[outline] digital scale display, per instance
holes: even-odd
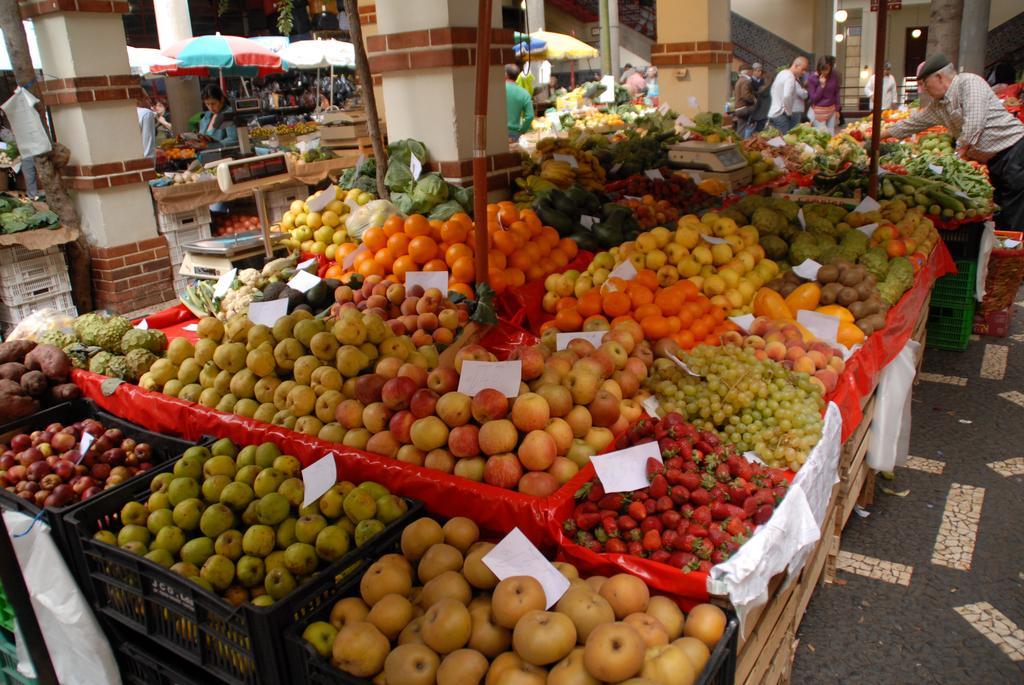
[[[266,159],[256,158],[248,160],[242,163],[229,164],[229,171],[232,183],[238,184],[244,182],[269,178],[287,173],[287,166],[283,156],[273,155]]]

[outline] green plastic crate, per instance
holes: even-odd
[[[976,286],[977,265],[976,261],[956,261],[958,273],[947,275],[937,280],[933,289],[931,300],[932,304],[958,306],[974,301]]]
[[[10,604],[4,592],[2,585],[0,585],[0,628],[9,631],[13,631],[14,621],[14,613],[13,608]]]
[[[18,660],[15,642],[13,633],[4,629],[0,629],[0,685],[35,685],[36,680],[24,676],[18,672],[17,667]]]
[[[927,324],[927,347],[957,351],[964,351],[967,347],[972,333],[975,304],[973,299],[963,304],[951,306],[943,304],[936,304],[933,296]]]

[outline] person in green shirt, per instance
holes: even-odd
[[[529,131],[534,117],[534,113],[531,94],[517,84],[516,80],[519,74],[519,68],[513,64],[505,65],[506,79],[505,84],[506,96],[508,133],[510,140],[515,141],[522,134]]]

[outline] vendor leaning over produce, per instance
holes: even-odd
[[[215,85],[208,85],[203,89],[202,94],[203,101],[208,111],[203,113],[199,126],[199,133],[213,139],[217,145],[225,147],[236,145],[238,141],[237,130],[233,119],[234,111],[227,103],[225,95],[221,88]]]
[[[958,153],[963,158],[987,164],[996,202],[1001,208],[995,218],[997,228],[1019,230],[1024,224],[1024,125],[1008,112],[983,78],[971,73],[958,73],[948,58],[940,54],[927,59],[918,72],[918,84],[933,100],[928,106],[906,119],[883,129],[882,138],[902,138],[935,125],[943,125],[957,141]]]

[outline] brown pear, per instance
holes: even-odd
[[[388,640],[375,626],[366,622],[357,622],[347,625],[338,632],[332,647],[332,664],[341,670],[357,677],[371,677],[378,673],[383,667],[390,648]]]
[[[587,672],[583,662],[584,647],[576,647],[564,658],[549,671],[547,685],[600,685],[599,681]]]
[[[469,584],[480,590],[492,590],[498,583],[498,579],[490,569],[483,563],[482,558],[495,546],[490,543],[479,543],[471,548],[466,555],[463,566],[462,572]]]
[[[331,624],[335,629],[340,630],[346,625],[357,622],[365,621],[370,609],[364,601],[358,597],[348,597],[336,602],[332,609],[329,620]]]
[[[398,564],[390,563],[382,563],[378,561],[369,567],[360,582],[360,592],[363,600],[371,607],[382,597],[388,594],[408,595],[412,587],[412,579],[409,573]]]
[[[468,605],[472,597],[472,590],[463,575],[456,571],[450,570],[437,575],[424,585],[418,601],[421,607],[428,609],[441,599],[446,598],[456,599],[462,603]]]
[[[570,618],[576,628],[578,644],[584,644],[592,631],[598,626],[615,620],[614,612],[609,603],[598,594],[590,590],[589,586],[570,588],[560,599],[555,608]]]
[[[465,605],[455,599],[442,599],[427,611],[423,619],[422,634],[424,643],[429,647],[440,654],[444,655],[463,647],[467,644],[472,630],[472,621],[468,610]]]
[[[384,670],[386,682],[390,684],[413,685],[434,685],[438,668],[440,664],[440,659],[437,654],[425,645],[411,643],[398,646],[388,655],[384,663]]]
[[[463,564],[463,556],[458,549],[450,545],[442,543],[431,546],[424,554],[420,560],[417,568],[417,572],[420,582],[425,584],[445,571],[461,571]]]
[[[454,517],[445,523],[443,527],[444,538],[444,542],[456,548],[464,554],[479,538],[480,533],[479,528],[475,522],[466,517]]]
[[[674,601],[664,596],[653,596],[649,601],[646,613],[658,619],[667,632],[670,641],[678,639],[682,635],[685,618],[681,609]]]
[[[367,616],[366,621],[374,625],[390,640],[396,639],[401,632],[413,619],[413,605],[406,597],[396,594],[389,594],[382,597],[375,603]]]
[[[599,592],[609,603],[614,611],[617,619],[622,619],[631,614],[645,611],[650,598],[649,590],[644,582],[635,576],[624,573],[614,575],[601,585]]]
[[[494,590],[492,597],[492,612],[497,624],[512,630],[520,618],[531,610],[544,610],[546,606],[546,598],[543,588],[537,580],[528,576],[512,576],[498,583]]]
[[[399,645],[406,644],[424,644],[422,637],[422,632],[423,616],[418,616],[411,621],[401,632],[398,637],[397,642]]]
[[[646,613],[634,613],[624,618],[623,622],[629,624],[640,634],[648,648],[667,645],[669,642],[669,637],[667,632],[664,627],[658,619]]]
[[[418,562],[429,548],[444,541],[444,533],[440,524],[432,519],[425,517],[412,523],[404,529],[401,538],[401,547],[403,555],[411,562]]]
[[[480,652],[489,658],[494,658],[509,649],[512,637],[510,630],[496,624],[492,615],[490,606],[485,607],[478,607],[471,610],[472,628],[468,646],[472,649]]]
[[[489,662],[482,654],[471,649],[459,649],[445,656],[436,673],[437,685],[479,685],[485,676],[489,667]]]
[[[513,633],[513,645],[515,650],[527,663],[542,666],[557,662],[570,653],[576,644],[576,632],[574,624],[569,617],[561,613],[537,610],[529,612],[519,619]]]

